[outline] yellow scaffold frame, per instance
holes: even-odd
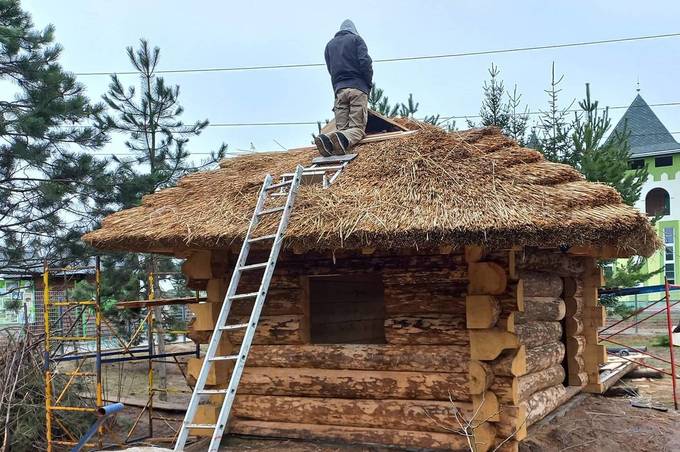
[[[43,278],[44,327],[45,331],[45,361],[44,365],[46,429],[47,452],[52,452],[55,446],[75,446],[78,442],[78,438],[55,416],[55,412],[87,412],[96,413],[98,409],[103,406],[103,396],[101,362],[101,304],[100,291],[101,287],[100,274],[100,258],[96,257],[95,266],[50,268],[47,263],[44,265]],[[77,363],[74,371],[60,373],[69,377],[64,387],[56,398],[53,383],[55,375],[59,374],[58,367],[59,359],[53,359],[53,353],[64,347],[65,343],[76,343],[85,341],[95,341],[95,354],[87,354]],[[79,270],[95,270],[95,300],[80,300],[72,301],[68,300],[68,289],[66,285],[66,277],[68,273]],[[94,376],[95,407],[72,406],[61,404],[63,398],[68,390],[79,377],[86,381],[90,381]],[[62,331],[59,335],[53,335],[50,313],[50,307],[67,307],[67,312],[80,307],[80,313],[67,332]],[[50,274],[59,274],[63,275],[66,294],[66,300],[52,302],[50,298]],[[87,331],[80,329],[83,334],[79,336],[72,332],[88,308],[94,310],[95,318],[95,336],[87,336]],[[97,439],[93,442],[86,444],[87,448],[103,448],[103,427],[99,427]],[[69,440],[54,439],[53,434],[53,428],[57,424],[68,436]],[[94,372],[81,371],[88,360],[94,360]],[[57,321],[63,319],[65,313],[57,317]]]

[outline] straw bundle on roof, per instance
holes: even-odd
[[[647,218],[637,210],[624,204],[616,191],[606,185],[588,182],[570,166],[547,162],[539,152],[521,147],[494,128],[448,133],[434,127],[426,127],[403,138],[364,144],[357,148],[358,156],[328,190],[319,185],[301,186],[284,245],[304,249],[428,247],[443,244],[479,244],[494,248],[522,245],[546,247],[569,246],[615,246],[624,254],[650,255],[658,246],[658,239]],[[177,186],[146,197],[141,206],[113,214],[105,219],[101,228],[85,235],[84,239],[96,247],[136,251],[191,248],[221,248],[241,240],[245,233],[259,189],[266,174],[278,175],[293,170],[296,164],[309,164],[316,153],[312,149],[279,153],[259,153],[225,160],[218,170],[187,175]]]

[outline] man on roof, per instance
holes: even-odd
[[[365,136],[365,129],[367,121],[367,111],[368,95],[372,86],[372,79],[373,75],[372,62],[365,42],[359,35],[353,22],[347,18],[341,25],[340,29],[325,47],[325,61],[330,74],[335,96],[334,108],[336,131],[328,134],[319,134],[315,139],[315,143],[321,155],[325,156],[345,154]]]

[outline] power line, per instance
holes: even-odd
[[[680,37],[680,33],[660,34],[607,39],[555,44],[475,51],[402,57],[375,59],[373,63],[383,63],[456,58],[463,57],[536,51],[554,49],[579,47],[639,41]],[[203,68],[193,68],[157,70],[156,74],[210,73],[215,72],[228,72],[283,69],[291,69],[325,67],[325,63],[302,63],[298,64],[281,64],[225,67]],[[137,75],[138,71],[125,71],[113,72],[95,71],[91,72],[75,72],[76,76],[107,76],[114,73],[118,75]]]
[[[210,128],[214,127],[218,128],[241,127],[262,127],[301,126],[307,126],[321,124],[323,127],[325,119],[316,121],[277,121],[255,122],[220,122],[210,123],[205,127]],[[472,115],[440,115],[439,119],[445,123],[453,119],[472,119],[482,117],[478,114]],[[651,104],[646,105],[650,107],[675,107],[680,106],[680,101],[675,102],[670,102]],[[601,107],[611,110],[634,108],[643,108],[646,106],[619,106]],[[538,110],[519,113],[516,115],[530,115],[530,116],[543,114],[544,112]],[[63,125],[62,127],[76,128],[89,127],[94,126],[74,125]],[[568,109],[565,113],[581,112],[583,110],[577,109]],[[419,120],[423,120],[426,118],[415,118]]]

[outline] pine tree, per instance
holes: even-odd
[[[589,84],[586,84],[586,96],[579,104],[582,114],[577,116],[573,124],[572,141],[575,147],[570,154],[571,158],[570,164],[577,167],[585,176],[587,180],[604,183],[617,189],[626,203],[632,205],[640,198],[642,186],[647,179],[648,173],[646,166],[632,171],[629,166],[630,155],[629,132],[615,133],[605,140],[605,136],[611,128],[611,121],[608,115],[608,107],[601,114],[598,108],[598,101],[591,100]]]
[[[118,208],[127,208],[139,205],[143,196],[173,185],[183,176],[213,163],[224,157],[226,145],[222,144],[218,151],[211,153],[210,158],[198,166],[193,166],[188,162],[189,154],[186,147],[191,137],[199,135],[208,125],[207,119],[187,125],[179,119],[184,110],[179,103],[179,86],[170,86],[155,73],[161,50],[157,47],[151,49],[147,41],[142,39],[138,50],[128,47],[127,52],[130,61],[140,76],[141,84],[139,91],[133,86],[125,87],[116,75],[112,75],[108,93],[102,97],[112,112],[101,115],[100,120],[111,130],[125,134],[130,138],[124,143],[134,156],[132,160],[124,161],[115,159],[118,164],[116,171],[116,204]],[[103,266],[108,270],[103,277],[103,294],[118,300],[147,297],[151,289],[145,276],[152,272],[179,270],[177,263],[172,259],[151,254],[144,256],[129,254],[107,256],[103,261]],[[157,298],[162,297],[159,278],[155,278],[153,288]],[[159,308],[154,308],[155,317],[162,325],[169,326],[162,319],[163,311]],[[159,352],[164,353],[164,334],[159,334]],[[160,366],[160,386],[164,386],[164,366]],[[166,398],[162,392],[161,399]]]
[[[91,224],[92,219],[87,213],[92,203],[103,203],[109,190],[105,161],[97,160],[89,151],[98,149],[106,142],[106,135],[95,126],[95,117],[103,106],[90,104],[81,85],[77,83],[74,76],[64,71],[58,62],[62,48],[54,42],[54,27],[50,25],[43,30],[36,30],[29,14],[22,10],[18,0],[0,0],[0,79],[15,92],[0,101],[0,177],[0,268],[4,272],[40,266],[44,257],[53,262],[62,259],[69,260],[83,251],[77,239]]]
[[[499,79],[500,69],[492,63],[491,67],[488,71],[490,77],[488,81],[484,81],[483,88],[483,99],[480,111],[480,117],[481,127],[494,126],[502,129],[506,128],[510,120],[510,115],[508,106],[503,100],[505,90],[503,81]],[[468,121],[470,127],[475,127],[474,122]]]
[[[539,120],[539,149],[549,161],[572,164],[572,166],[576,166],[573,158],[570,154],[573,148],[573,145],[571,137],[572,127],[567,118],[572,104],[565,108],[560,108],[559,97],[560,90],[559,85],[562,81],[564,77],[563,75],[556,79],[555,72],[555,64],[553,63],[551,67],[551,81],[549,89],[545,90],[548,95],[548,110],[541,113]]]
[[[520,145],[524,145],[528,121],[528,106],[525,105],[523,112],[520,110],[521,100],[521,95],[517,91],[517,85],[515,85],[512,94],[508,93],[508,99],[507,103],[509,115],[508,123],[504,129],[504,132],[509,136],[515,139]]]
[[[488,70],[490,76],[488,81],[484,81],[482,89],[483,93],[482,105],[480,111],[480,124],[478,125],[473,121],[467,119],[468,127],[487,127],[492,126],[500,128],[505,134],[517,140],[518,142],[523,143],[526,132],[528,119],[527,106],[524,111],[520,111],[521,99],[521,95],[517,91],[517,87],[515,84],[512,94],[505,90],[504,83],[500,78],[500,69],[494,63]],[[504,99],[507,94],[507,100]]]

